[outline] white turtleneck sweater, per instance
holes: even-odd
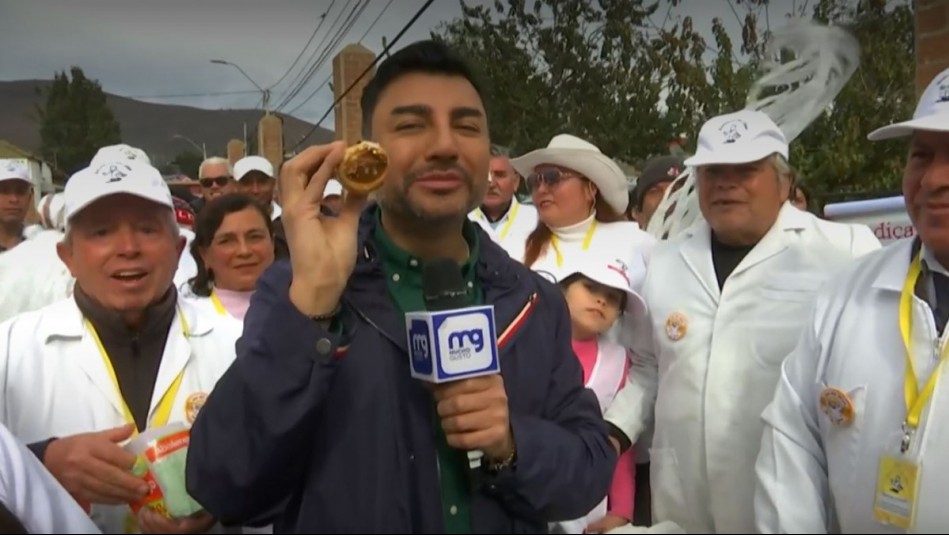
[[[562,270],[570,268],[571,260],[581,259],[585,260],[598,256],[607,261],[618,259],[627,264],[632,280],[633,290],[639,292],[644,279],[649,256],[656,241],[652,236],[641,230],[636,223],[627,221],[606,223],[595,221],[595,213],[577,224],[559,228],[551,228],[553,235],[552,241],[531,268],[536,271],[558,275]]]

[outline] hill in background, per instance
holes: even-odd
[[[167,163],[186,150],[195,150],[191,143],[172,137],[178,134],[187,136],[199,144],[205,143],[209,155],[226,156],[226,144],[230,139],[243,139],[245,123],[249,137],[255,132],[257,123],[263,114],[262,110],[210,110],[183,106],[145,102],[111,94],[106,91],[108,103],[120,124],[123,142],[144,150],[156,166]],[[37,155],[40,151],[39,123],[35,120],[35,106],[43,101],[43,97],[37,94],[36,88],[44,89],[52,82],[43,80],[0,81],[0,138]],[[304,135],[310,131],[313,125],[294,117],[281,115],[284,121],[284,140],[289,150]],[[334,132],[320,127],[308,140],[309,145],[333,140]]]

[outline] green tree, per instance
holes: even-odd
[[[192,150],[185,150],[177,155],[171,163],[178,169],[180,173],[184,174],[193,179],[197,180],[199,167],[203,160],[202,154]]]
[[[432,36],[454,46],[472,59],[484,82],[493,139],[517,153],[543,146],[557,133],[569,133],[588,139],[606,153],[629,162],[643,149],[658,150],[667,142],[662,113],[656,106],[662,86],[654,68],[639,51],[647,45],[646,18],[655,10],[656,4],[637,0],[602,0],[596,3],[585,0],[510,0],[505,3],[496,0],[493,6],[469,6],[462,2],[463,17],[436,29]]]
[[[862,64],[834,102],[832,109],[809,126],[792,146],[792,161],[803,173],[817,198],[837,200],[899,192],[906,147],[902,142],[869,142],[865,137],[873,130],[884,125],[910,118],[915,107],[914,15],[910,1],[896,3],[879,0],[863,0],[855,5],[850,2],[834,0],[820,0],[815,7],[814,16],[819,20],[849,27],[861,44]]]
[[[729,0],[723,17],[734,16],[741,29],[740,35],[730,34],[723,18],[715,18],[710,28],[697,28],[691,18],[674,16],[680,0],[645,2],[641,0],[560,1],[548,0],[512,0],[506,4],[472,7],[463,4],[463,17],[438,28],[433,35],[461,49],[484,77],[494,142],[512,147],[515,153],[543,146],[555,132],[568,132],[586,137],[612,157],[635,163],[667,150],[667,141],[684,134],[694,143],[701,124],[712,116],[742,109],[764,59],[768,35],[768,0]],[[910,0],[817,0],[808,13],[788,13],[847,27],[861,43],[861,66],[828,111],[807,128],[792,145],[792,161],[817,196],[846,197],[897,190],[903,149],[900,144],[873,144],[865,136],[878,126],[910,117],[914,105],[913,14]],[[655,24],[660,6],[668,23]]]
[[[87,78],[79,67],[72,67],[68,76],[65,71],[56,73],[53,82],[44,92],[45,102],[36,108],[40,124],[41,152],[45,160],[52,162],[59,168],[68,172],[90,161],[98,149],[121,141],[120,127],[106,101],[106,96],[98,82]]]

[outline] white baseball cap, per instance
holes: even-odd
[[[63,193],[66,221],[70,220],[83,209],[99,199],[116,194],[129,194],[159,204],[173,210],[174,204],[170,190],[159,171],[153,167],[133,161],[124,160],[103,163],[97,167],[90,166],[72,175],[67,182]]]
[[[97,168],[106,163],[121,161],[130,161],[147,165],[151,165],[150,160],[145,152],[140,149],[124,144],[119,144],[102,147],[98,150],[88,167]]]
[[[605,286],[623,291],[627,294],[627,299],[625,311],[628,314],[644,314],[648,308],[643,297],[632,288],[639,283],[645,274],[641,274],[637,279],[626,264],[621,259],[595,258],[587,258],[563,267],[555,276],[559,284],[571,276],[579,274]]]
[[[738,112],[715,117],[707,121],[702,127],[699,134],[697,151],[692,157],[685,160],[685,165],[692,167],[721,164],[741,164],[759,161],[776,153],[787,159],[789,155],[788,143],[784,134],[769,116],[762,112],[751,110],[743,110]]]
[[[936,131],[945,132],[949,131],[949,69],[946,69],[936,76],[923,93],[917,105],[912,120],[893,124],[879,128],[868,135],[869,140],[876,141],[908,136],[916,130]]]
[[[270,161],[263,157],[259,156],[248,156],[241,159],[234,164],[234,176],[237,181],[242,180],[249,172],[256,171],[260,172],[269,177],[274,177],[274,169]]]
[[[0,159],[0,181],[13,180],[20,180],[32,185],[33,181],[28,169],[21,161],[14,159]]]
[[[341,196],[343,192],[343,188],[341,184],[338,180],[334,179],[330,179],[327,183],[324,190],[323,197],[324,199],[331,196]]]

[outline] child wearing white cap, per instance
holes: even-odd
[[[577,259],[566,265],[558,278],[566,299],[572,323],[572,345],[584,371],[584,383],[597,397],[603,412],[607,409],[617,393],[626,383],[629,364],[626,349],[606,336],[616,323],[632,321],[645,315],[646,305],[641,296],[632,289],[632,278],[627,267],[621,260],[602,257],[588,257],[582,260]],[[556,533],[601,533],[629,523],[632,519],[633,508],[635,463],[631,449],[620,456],[608,497],[584,518],[559,523],[552,527]]]

